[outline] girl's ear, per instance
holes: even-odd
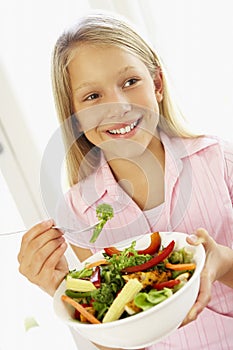
[[[163,97],[163,78],[161,68],[160,70],[160,67],[156,73],[154,80],[155,90],[156,98],[158,103],[162,101]]]

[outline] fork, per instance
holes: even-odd
[[[84,233],[82,232],[88,231],[96,227],[101,221],[99,221],[85,228],[80,230],[68,228],[63,226],[55,226],[57,225],[50,227],[53,229],[57,229],[68,233],[77,234]],[[27,231],[26,229],[17,231],[9,232],[0,233],[0,237],[3,236],[8,236],[13,235]]]

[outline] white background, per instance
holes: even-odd
[[[0,154],[1,171],[4,176],[0,174],[0,232],[27,227],[46,216],[40,203],[39,186],[39,171],[41,158],[48,141],[58,125],[54,108],[50,80],[50,57],[55,40],[63,29],[90,8],[101,8],[119,12],[135,22],[148,37],[161,56],[169,75],[177,101],[186,117],[194,128],[199,131],[218,135],[233,142],[233,45],[233,30],[231,0],[214,1],[208,0],[118,0],[113,1],[57,0],[44,1],[16,0],[0,0],[0,132],[4,153]],[[26,349],[76,349],[66,327],[56,320],[53,314],[51,300],[36,287],[27,282],[17,271],[17,257],[21,236],[0,239],[0,258],[1,280],[0,303],[0,350]],[[24,327],[24,318],[34,316],[40,326],[25,332]]]

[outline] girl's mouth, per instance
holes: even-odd
[[[140,121],[140,119],[136,120],[136,121],[124,126],[119,127],[121,128],[116,129],[112,129],[107,131],[109,133],[113,135],[123,135],[128,134],[133,130],[136,128]]]

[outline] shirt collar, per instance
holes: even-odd
[[[79,205],[80,211],[84,213],[87,209],[97,202],[107,194],[112,200],[124,203],[126,195],[122,188],[118,184],[112,173],[110,168],[102,152],[98,168],[90,175],[80,183],[81,204],[80,202]],[[165,165],[166,171],[174,175],[174,178],[178,176],[183,166],[182,163],[182,159],[188,157],[212,145],[217,143],[217,139],[212,137],[207,137],[187,138],[187,139],[176,137],[170,137],[162,131],[160,133],[161,141],[164,145],[166,158]],[[174,166],[175,165],[176,170],[174,173]]]
[[[192,138],[169,137],[168,135],[161,131],[160,134],[161,141],[163,144],[165,148],[165,153],[169,153],[172,154],[173,158],[177,160],[189,157],[194,154],[214,144],[218,143],[218,139],[216,137],[210,136],[203,136]]]

